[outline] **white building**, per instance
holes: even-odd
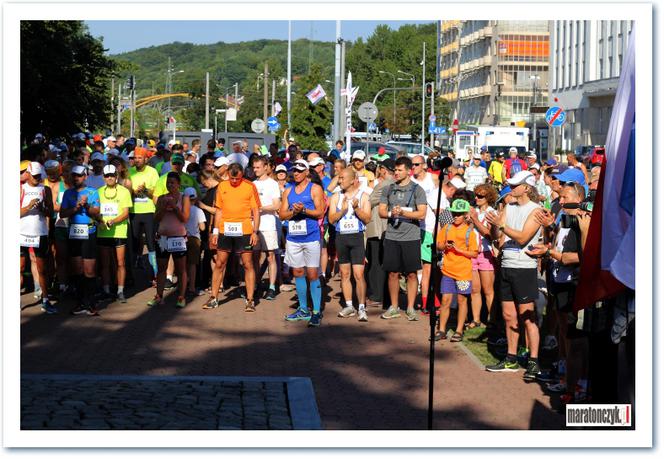
[[[561,106],[567,114],[566,121],[562,128],[550,128],[550,154],[556,149],[573,150],[580,145],[601,145],[605,144],[614,99],[622,66],[623,54],[627,49],[627,45],[633,26],[633,21],[549,21],[551,50],[549,68],[549,106]]]

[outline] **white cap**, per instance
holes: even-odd
[[[240,140],[235,140],[237,141],[233,141],[232,144],[233,145],[239,144],[240,146],[242,143],[242,141]]]
[[[56,168],[60,166],[60,163],[56,160],[47,160],[44,165],[44,169],[51,169]]]
[[[216,167],[220,167],[229,165],[229,161],[227,157],[223,156],[221,156],[215,160],[214,165]]]
[[[509,152],[510,153],[517,153],[518,151],[516,147],[510,147]]]
[[[197,197],[197,195],[196,190],[192,187],[187,187],[184,191],[184,195],[191,198],[192,197]]]
[[[482,159],[482,155],[479,153],[474,153],[472,157],[474,159]]]
[[[533,158],[536,159],[537,157],[536,153],[535,152],[531,152],[528,156],[529,158]]]
[[[357,159],[359,159],[364,160],[366,157],[365,152],[362,150],[357,150],[353,152],[352,156],[352,160]]]
[[[95,160],[105,161],[104,155],[98,152],[94,152],[90,158],[90,161],[97,161]]]
[[[117,172],[117,170],[115,166],[113,165],[105,165],[103,169],[103,175],[110,174],[116,174]]]
[[[465,189],[466,185],[464,181],[458,177],[457,178],[456,176],[451,179],[449,183],[454,187],[457,189]]]
[[[299,171],[304,171],[308,170],[309,166],[309,165],[306,160],[299,159],[301,160],[296,160],[294,163],[293,168]]]
[[[529,167],[529,171],[531,169],[535,169],[539,171],[540,169],[540,168],[539,164],[535,163]]]
[[[531,172],[522,170],[517,173],[511,178],[506,180],[508,184],[513,187],[525,183],[531,186],[536,186],[536,179]]]
[[[33,176],[37,176],[38,175],[43,177],[44,173],[44,170],[42,166],[39,162],[30,162],[27,169],[28,173]]]
[[[110,136],[105,139],[107,141],[105,142],[111,141],[115,142],[117,141],[115,137],[114,136]]]
[[[318,165],[324,165],[325,163],[324,159],[320,158],[321,157],[316,157],[311,161],[307,164],[311,167],[314,167]]]
[[[87,175],[87,169],[85,166],[81,165],[77,165],[72,168],[71,173],[74,174],[83,175]]]
[[[286,172],[287,174],[287,167],[282,164],[278,165],[277,165],[275,169],[275,173],[280,172]]]

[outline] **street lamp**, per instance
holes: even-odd
[[[215,139],[218,134],[217,127],[217,118],[218,114],[227,112],[226,111],[226,109],[215,109],[214,111],[215,115],[215,119],[214,123],[215,129],[214,128],[215,137]]]
[[[396,123],[396,91],[393,91],[393,117],[392,130],[394,131]],[[396,87],[396,78],[394,74],[386,71],[380,70],[379,73],[382,74],[387,74],[391,76],[393,80],[393,87]]]
[[[537,149],[536,126],[536,116],[532,109],[532,108],[536,103],[536,96],[537,92],[536,91],[539,85],[540,75],[530,75],[530,79],[532,82],[532,88],[533,90],[532,95],[532,99],[530,107],[531,117],[532,137],[533,145],[533,149]]]
[[[415,78],[414,74],[407,73],[400,70],[397,70],[397,73],[399,73],[410,77],[407,79],[398,79],[401,81],[411,81],[413,87],[414,85],[415,87]]]

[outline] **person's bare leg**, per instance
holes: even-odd
[[[218,295],[224,277],[226,266],[230,253],[218,250],[217,249],[217,253],[214,266],[212,278],[211,297],[216,299]]]
[[[456,333],[463,335],[465,322],[467,317],[468,312],[467,299],[466,295],[461,294],[457,294],[458,311],[457,322]]]
[[[453,294],[446,293],[442,295],[442,302],[440,310],[440,317],[438,323],[438,330],[445,334],[447,330],[447,324],[450,314],[450,308],[452,301]]]
[[[527,339],[527,345],[530,351],[530,358],[537,359],[539,346],[539,328],[536,321],[535,303],[519,304],[519,315],[522,319],[524,323],[524,326]]]
[[[503,314],[503,318],[505,322],[508,347],[507,352],[512,355],[516,355],[518,345],[519,337],[518,318],[515,303],[512,301],[503,301],[502,304]]]
[[[253,261],[253,256],[252,252],[242,252],[241,255],[241,260],[244,268],[245,274],[244,278],[247,298],[247,301],[253,301],[254,297],[254,293],[256,282],[256,274],[254,270]]]
[[[482,288],[479,271],[473,269],[472,274],[472,279],[471,302],[472,320],[479,323],[482,304]]]
[[[173,260],[174,261],[174,265],[178,278],[178,286],[179,292],[178,297],[185,297],[186,290],[187,286],[187,274],[186,259],[186,255]]]
[[[351,273],[351,267],[350,263],[345,263],[340,265],[340,278],[341,288],[345,302],[352,301],[352,294]]]
[[[491,321],[491,313],[493,305],[494,297],[494,282],[495,276],[494,271],[479,271],[479,275],[480,277],[482,290],[486,301],[487,309],[487,322]]]
[[[407,273],[407,311],[413,313],[414,313],[414,306],[417,294],[418,286],[417,272],[413,272],[411,273]]]
[[[355,289],[356,295],[358,299],[358,303],[364,305],[366,304],[366,294],[367,288],[365,279],[364,274],[364,265],[352,265],[353,276],[355,280],[356,287]]]
[[[388,289],[390,297],[390,302],[391,300],[390,306],[394,306],[398,309],[399,284],[399,279],[400,273],[396,272],[390,272],[388,276]]]
[[[116,252],[115,250],[116,255],[117,273],[117,283],[118,287],[124,288],[126,276],[125,255],[125,246],[116,247]]]

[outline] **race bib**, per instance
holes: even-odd
[[[306,220],[302,220],[294,221],[289,221],[288,227],[288,231],[289,235],[296,236],[302,236],[307,235],[307,229]]]
[[[60,203],[62,203],[63,195],[64,197],[64,192],[59,192],[58,194],[58,198],[57,202]]]
[[[345,234],[358,233],[359,231],[359,226],[358,221],[355,217],[351,219],[343,219],[339,222],[340,232],[341,234]]]
[[[101,215],[107,217],[114,217],[118,215],[118,204],[116,203],[102,203],[101,206]]]
[[[73,224],[70,226],[69,239],[81,240],[85,240],[89,239],[89,232],[87,224]]]
[[[224,222],[224,235],[231,237],[239,237],[243,235],[242,224],[241,222]]]
[[[167,240],[167,252],[182,252],[187,250],[186,245],[186,241],[185,237],[169,237]]]
[[[39,247],[40,243],[40,237],[38,236],[29,236],[20,234],[20,246],[23,247],[32,247],[34,248]]]

